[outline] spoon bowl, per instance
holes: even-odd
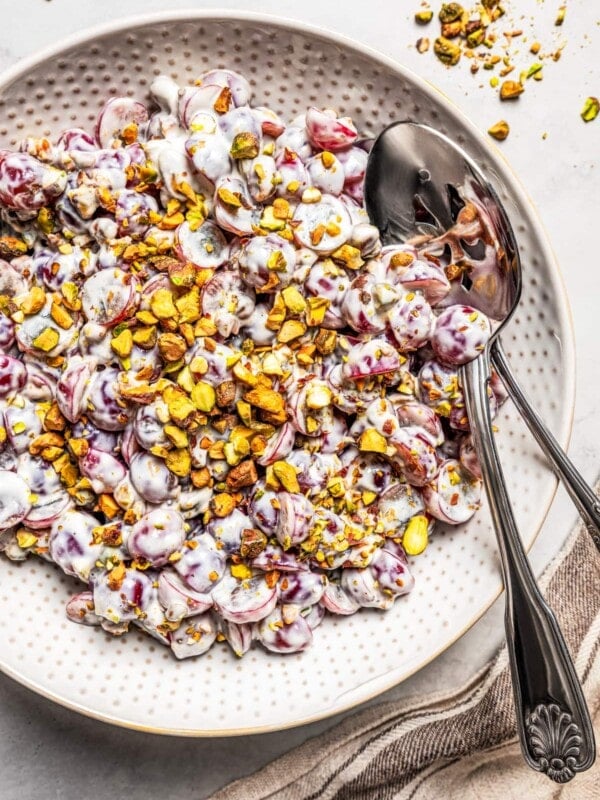
[[[379,229],[383,244],[395,244],[409,240],[448,261],[462,267],[460,279],[452,281],[450,291],[440,307],[458,304],[470,305],[487,315],[492,323],[493,337],[497,336],[502,326],[513,314],[521,295],[522,269],[514,232],[503,206],[494,189],[477,165],[447,137],[429,126],[411,122],[398,122],[388,126],[374,142],[370,152],[365,181],[365,204],[372,223]],[[466,218],[468,210],[477,214],[478,224]],[[449,237],[448,233],[452,228],[458,233]]]
[[[506,592],[505,628],[513,685],[518,732],[525,761],[534,769],[561,783],[572,779],[576,773],[588,769],[595,761],[595,742],[588,709],[572,662],[557,621],[539,591],[517,529],[493,435],[488,396],[492,350],[499,347],[499,332],[509,321],[519,302],[523,274],[515,237],[508,217],[493,187],[473,161],[447,137],[427,125],[407,121],[394,123],[383,130],[370,149],[365,179],[365,204],[372,223],[378,227],[384,245],[406,242],[414,247],[417,257],[432,258],[443,268],[450,283],[449,292],[435,308],[464,304],[488,316],[493,333],[480,355],[460,368],[467,414],[497,537]],[[571,733],[567,738],[562,733],[566,725]]]

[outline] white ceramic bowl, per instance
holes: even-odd
[[[71,708],[108,722],[151,731],[187,735],[224,735],[279,729],[331,715],[380,693],[421,668],[465,632],[489,606],[501,589],[494,535],[485,508],[464,527],[437,533],[426,553],[413,563],[417,588],[388,612],[365,610],[350,618],[327,618],[316,631],[312,649],[295,656],[278,656],[255,649],[238,661],[224,644],[201,658],[180,662],[150,638],[136,633],[114,640],[99,629],[74,625],[65,618],[64,605],[76,584],[50,565],[34,560],[18,565],[0,559],[0,668],[23,684]],[[566,442],[570,430],[574,388],[573,342],[564,290],[548,242],[525,194],[495,150],[438,91],[391,60],[353,41],[303,25],[252,14],[187,11],[124,21],[84,33],[19,64],[0,79],[0,146],[13,146],[26,134],[55,135],[70,125],[92,126],[99,105],[110,95],[129,94],[144,99],[153,76],[163,71],[184,84],[209,67],[231,67],[249,77],[256,99],[290,119],[311,104],[335,107],[340,113],[352,116],[362,134],[374,134],[389,121],[409,116],[437,127],[464,146],[492,179],[508,209],[517,234],[525,272],[524,289],[518,313],[503,339],[517,374],[560,441]],[[544,519],[556,486],[512,406],[506,403],[497,421],[501,454],[518,523],[526,546],[530,546]]]

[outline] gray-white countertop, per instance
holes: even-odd
[[[544,68],[544,81],[528,86],[527,95],[514,104],[501,104],[486,83],[490,72],[471,77],[466,64],[446,70],[430,52],[420,56],[413,45],[418,37],[436,33],[413,26],[412,16],[420,7],[420,0],[303,0],[302,4],[281,0],[222,0],[220,7],[267,12],[298,19],[338,31],[381,50],[438,85],[483,131],[503,116],[511,122],[511,136],[500,146],[540,212],[566,279],[576,338],[577,396],[570,453],[587,479],[594,480],[599,472],[600,416],[597,412],[600,383],[600,349],[598,345],[598,302],[600,298],[600,258],[598,245],[600,118],[586,126],[578,116],[586,96],[600,96],[600,8],[587,0],[569,0],[563,27],[552,26],[560,0],[504,0],[516,27],[533,28],[543,43],[567,41],[560,61]],[[172,800],[200,800],[230,780],[253,771],[280,754],[333,725],[339,717],[290,731],[236,739],[192,740],[154,736],[111,727],[59,707],[0,675],[0,797],[4,800],[93,800],[168,798]],[[0,70],[73,32],[123,16],[173,8],[204,8],[210,5],[179,0],[0,0]],[[468,634],[422,671],[380,699],[398,698],[458,686],[488,659],[503,638],[502,604],[500,600]],[[560,490],[531,555],[538,573],[557,550],[577,516],[564,493]]]

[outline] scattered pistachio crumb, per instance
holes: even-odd
[[[594,121],[600,112],[600,101],[597,97],[589,96],[585,101],[581,113],[581,118],[586,122]]]
[[[488,129],[488,134],[493,138],[499,141],[503,141],[508,137],[510,130],[508,123],[504,120],[500,120]]]

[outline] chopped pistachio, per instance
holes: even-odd
[[[180,424],[185,423],[188,418],[196,411],[196,406],[192,402],[183,392],[179,393],[174,392],[170,393],[165,392],[167,405],[171,419],[176,423]]]
[[[321,201],[322,195],[321,191],[315,187],[307,187],[303,192],[301,198],[301,202],[305,204],[309,204],[318,203]]]
[[[276,413],[284,410],[285,404],[283,396],[273,389],[269,389],[262,387],[256,387],[247,392],[244,399],[251,404],[264,411]]]
[[[423,10],[415,13],[414,16],[415,22],[420,25],[425,25],[432,21],[433,15],[433,11],[429,10]]]
[[[114,519],[120,511],[120,507],[116,502],[111,494],[104,493],[98,496],[98,506],[100,511],[110,520]]]
[[[143,310],[136,313],[136,319],[144,325],[153,325],[158,322],[158,318],[148,310]]]
[[[60,289],[64,305],[72,311],[77,311],[81,309],[81,301],[79,298],[79,290],[76,284],[67,281],[62,285]]]
[[[305,311],[307,304],[303,296],[295,286],[289,286],[282,290],[282,298],[288,310],[293,314],[298,315]]]
[[[133,336],[131,331],[129,328],[125,328],[116,336],[110,341],[111,349],[121,358],[126,358],[131,354],[133,347]]]
[[[230,470],[227,476],[226,481],[227,487],[232,490],[239,490],[253,485],[258,481],[258,476],[255,464],[251,459],[246,459]]]
[[[237,380],[252,387],[256,386],[258,383],[258,378],[246,367],[239,361],[233,366],[233,373]]]
[[[16,537],[18,546],[22,549],[27,549],[33,546],[37,543],[38,539],[33,533],[25,529],[22,529],[17,532]]]
[[[204,375],[208,370],[208,362],[204,357],[200,356],[195,356],[190,363],[190,371],[196,375]]]
[[[13,236],[0,236],[0,258],[8,260],[23,255],[27,253],[28,248],[25,242]]]
[[[505,140],[509,134],[510,130],[508,123],[504,120],[500,120],[500,121],[491,126],[488,130],[488,134],[493,138],[500,141]]]
[[[274,474],[285,490],[292,493],[299,493],[300,489],[295,468],[290,464],[284,461],[276,461],[272,466]]]
[[[191,456],[188,448],[179,448],[174,450],[169,451],[165,459],[165,464],[170,471],[179,477],[186,477],[190,474],[191,468]]]
[[[307,327],[301,320],[286,320],[280,328],[277,339],[282,343],[287,343],[296,339],[306,333]]]
[[[289,202],[284,198],[276,198],[273,202],[273,216],[278,219],[287,220],[291,215],[291,208]]]
[[[285,258],[281,250],[275,250],[269,254],[266,265],[269,270],[277,272],[284,271],[287,265]]]
[[[250,132],[240,132],[234,138],[230,150],[230,154],[233,159],[252,159],[259,155],[259,144],[257,136]]]
[[[464,12],[463,6],[455,2],[450,3],[444,3],[439,12],[438,16],[441,23],[451,23],[460,20]]]
[[[285,320],[286,314],[286,307],[283,298],[281,294],[277,294],[274,299],[272,307],[267,316],[266,326],[269,330],[278,331]]]
[[[275,214],[274,207],[271,205],[264,207],[263,213],[259,221],[260,228],[272,232],[284,230],[286,223],[285,219],[278,218]]]
[[[242,531],[241,538],[240,555],[244,558],[254,558],[260,554],[265,548],[267,544],[267,538],[263,532],[255,528],[247,528]]]
[[[210,507],[214,515],[221,518],[225,517],[232,513],[236,506],[236,502],[233,496],[227,493],[219,493],[214,495],[210,502]]]
[[[41,287],[33,286],[29,292],[21,301],[17,301],[20,309],[25,315],[33,315],[38,313],[44,306],[46,302],[46,296],[44,291]]]
[[[344,244],[332,253],[331,258],[336,262],[340,263],[347,268],[352,270],[356,270],[363,266],[365,262],[362,258],[360,250],[352,245]]]
[[[387,443],[385,437],[372,427],[364,431],[360,436],[358,442],[358,447],[360,451],[365,452],[385,453],[387,448]]]
[[[434,51],[439,60],[443,63],[450,66],[456,65],[460,59],[461,53],[460,46],[455,44],[451,41],[444,37],[438,37],[434,43]]]
[[[467,37],[467,43],[469,47],[473,48],[477,47],[483,43],[485,36],[485,32],[483,28],[480,28],[470,33]]]
[[[330,405],[332,400],[332,392],[325,384],[312,384],[308,386],[306,397],[306,403],[307,407],[314,410],[324,408]]]
[[[500,88],[500,99],[504,101],[509,100],[516,99],[524,92],[524,87],[519,82],[508,80],[503,82]]]
[[[153,314],[160,320],[169,320],[177,317],[177,310],[173,301],[173,293],[167,289],[162,288],[156,290],[153,294],[150,301],[150,306]]]
[[[207,468],[203,468],[199,470],[191,470],[190,477],[192,484],[195,488],[204,488],[210,484],[211,478],[209,470]]]
[[[591,97],[586,98],[581,114],[582,119],[586,122],[594,121],[600,112],[600,102],[598,98],[590,96]]]
[[[189,446],[189,440],[186,432],[176,426],[169,424],[164,426],[164,432],[165,434],[176,448],[184,448]]]
[[[59,333],[54,328],[46,327],[32,342],[33,347],[44,352],[50,352],[59,344]]]
[[[214,388],[209,384],[203,381],[199,381],[193,388],[191,394],[191,398],[194,405],[198,410],[209,414],[214,408],[216,404],[216,393]]]
[[[178,334],[172,333],[163,333],[157,338],[158,349],[163,359],[168,362],[178,362],[185,354],[187,350],[187,344],[184,338]]]
[[[448,39],[452,39],[458,37],[462,33],[463,29],[462,22],[459,20],[453,22],[443,23],[441,26],[441,32],[442,36]]]
[[[321,355],[329,355],[334,352],[337,345],[337,333],[333,330],[321,328],[314,340],[315,347]]]
[[[528,79],[535,76],[540,73],[544,65],[536,61],[536,63],[532,64],[526,72],[524,76]]]
[[[217,190],[217,194],[220,200],[226,205],[232,208],[240,208],[242,205],[241,199],[238,193],[234,193],[229,190],[225,187],[221,187]]]
[[[183,262],[176,260],[169,262],[168,271],[170,281],[177,287],[190,287],[194,285],[196,278],[196,269],[191,262]]]
[[[213,106],[214,109],[217,113],[222,114],[226,113],[229,109],[231,105],[232,101],[232,95],[231,91],[229,87],[224,87],[221,91]]]
[[[243,400],[239,400],[236,404],[236,409],[238,414],[240,418],[244,424],[250,424],[252,415],[251,412],[251,405]]]
[[[156,344],[157,336],[157,329],[151,325],[146,327],[142,327],[135,329],[132,335],[133,342],[141,348],[147,350],[152,350]]]

